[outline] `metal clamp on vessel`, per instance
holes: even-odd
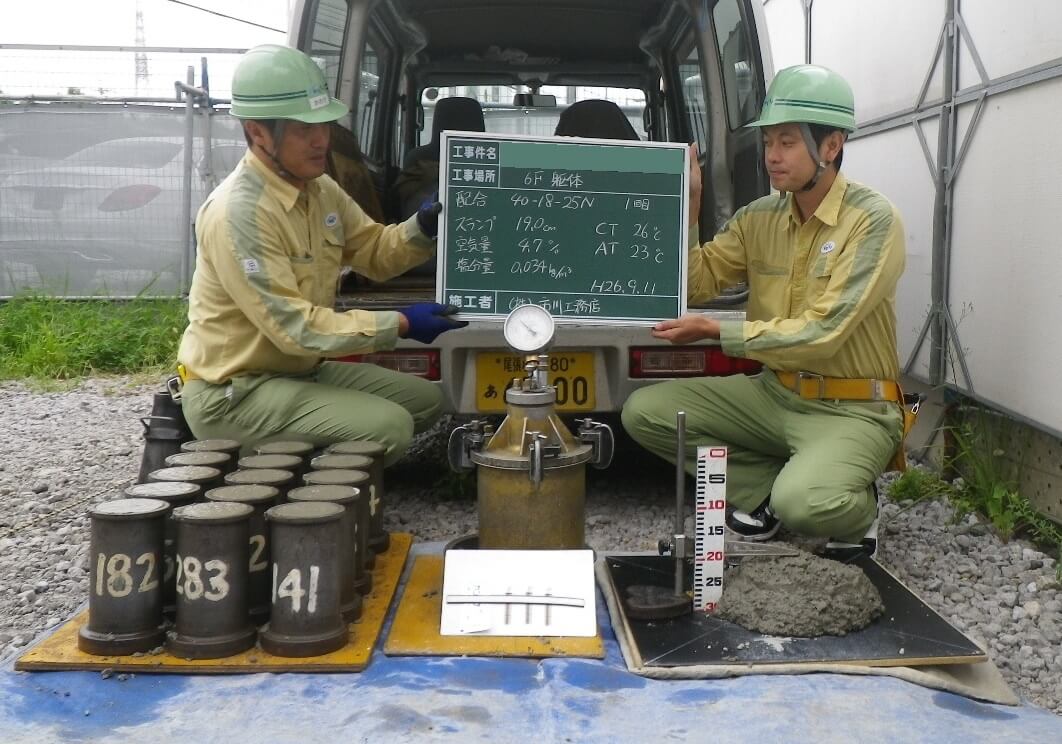
[[[577,434],[580,441],[591,446],[592,454],[589,464],[596,469],[605,469],[610,465],[614,454],[614,436],[611,428],[606,424],[598,422],[588,417],[578,420],[580,424]]]
[[[471,458],[472,451],[477,451],[493,436],[494,428],[486,422],[475,419],[466,424],[458,427],[452,431],[448,441],[448,461],[451,469],[457,472],[470,472],[476,468]]]

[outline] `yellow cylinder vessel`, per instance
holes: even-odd
[[[555,392],[552,388],[530,390],[513,388],[506,392],[507,416],[485,446],[471,453],[471,459],[477,465],[479,536],[478,547],[492,549],[529,549],[533,548],[578,549],[585,547],[585,465],[592,457],[592,447],[577,440],[554,412]]]

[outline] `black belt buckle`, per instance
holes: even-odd
[[[166,380],[166,388],[174,402],[180,402],[182,395],[183,385],[179,376],[175,375]]]

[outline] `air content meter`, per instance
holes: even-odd
[[[553,317],[546,309],[534,304],[525,304],[514,308],[504,320],[503,333],[506,342],[514,351],[531,354],[543,351],[552,343],[555,332],[555,323]]]
[[[582,549],[585,545],[585,465],[601,469],[610,464],[615,443],[609,426],[585,418],[574,435],[558,417],[555,408],[557,392],[548,379],[550,360],[546,350],[554,341],[555,323],[547,308],[525,303],[513,309],[503,321],[503,337],[510,348],[524,357],[524,377],[514,377],[505,391],[506,417],[496,429],[486,421],[474,420],[452,431],[448,445],[448,459],[452,469],[458,472],[477,471],[479,532],[476,540],[479,548],[502,549]]]

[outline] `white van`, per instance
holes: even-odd
[[[700,223],[702,239],[708,239],[737,208],[769,192],[758,132],[743,127],[758,115],[771,67],[760,0],[299,0],[294,11],[290,42],[321,63],[336,96],[351,106],[351,114],[341,123],[356,139],[376,192],[367,196],[388,222],[408,216],[411,175],[431,194],[433,130],[466,128],[468,119],[442,122],[443,113],[470,109],[445,104],[446,98],[475,99],[485,132],[553,135],[567,105],[586,99],[611,100],[625,121],[612,121],[633,139],[698,143],[704,184]],[[634,389],[666,378],[729,374],[756,369],[756,363],[724,356],[715,345],[676,347],[654,341],[645,328],[565,325],[558,331],[551,380],[558,388],[558,407],[563,413],[616,412]],[[467,329],[442,335],[432,347],[402,341],[397,350],[357,358],[437,380],[453,413],[500,413],[502,397],[483,392],[503,388],[512,376],[512,355],[505,351],[497,323],[473,322]],[[356,276],[344,282],[339,306],[383,310],[433,298],[436,287],[433,262],[381,285]],[[736,291],[701,309],[721,318],[743,317],[744,292]],[[583,136],[611,136],[597,131],[579,132]]]

